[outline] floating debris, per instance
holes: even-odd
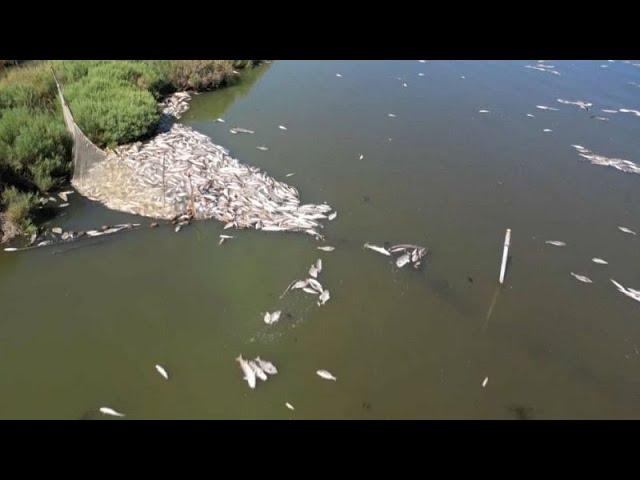
[[[288,409],[293,411],[294,410],[296,409],[289,403],[287,402],[286,401],[285,405]]]
[[[581,109],[586,110],[588,111],[590,107],[594,106],[593,105],[592,103],[579,100],[575,101],[571,101],[558,98],[557,100],[559,103],[578,106]]]
[[[250,388],[254,389],[256,385],[256,376],[254,371],[249,364],[240,354],[236,359],[240,366],[244,374],[243,380],[246,380]]]
[[[607,157],[595,154],[581,145],[572,145],[579,153],[580,156],[588,160],[595,165],[607,166],[615,168],[626,173],[631,173],[640,174],[640,166],[628,160]]]
[[[235,236],[223,235],[219,235],[220,240],[219,241],[218,245],[222,245],[226,240],[233,239],[234,237]]]
[[[547,244],[555,246],[562,247],[566,246],[566,243],[561,241],[551,240],[545,241],[545,243],[546,244]]]
[[[612,283],[616,286],[619,291],[625,295],[635,300],[640,302],[640,290],[630,289],[632,288],[626,288],[619,283],[612,279],[610,279]]]
[[[594,263],[604,265],[608,264],[608,262],[600,258],[595,257],[591,259]]]
[[[102,413],[106,415],[121,417],[125,417],[125,414],[118,412],[115,410],[111,408],[107,407],[102,407],[98,410]]]
[[[552,107],[541,105],[536,105],[536,109],[537,108],[541,110],[550,111],[559,111],[559,109]]]
[[[335,247],[331,246],[320,246],[316,248],[321,251],[330,252],[335,250]]]
[[[391,256],[391,253],[386,249],[385,248],[374,245],[367,243],[365,243],[363,247],[377,252],[387,256]]]
[[[324,379],[329,380],[336,381],[337,379],[336,377],[332,375],[329,371],[325,370],[317,370],[317,375]]]
[[[156,364],[155,367],[155,368],[161,376],[162,376],[167,380],[169,379],[168,374],[165,369],[165,368],[160,365]]]
[[[626,227],[622,226],[618,226],[618,229],[623,232],[626,233],[634,235],[636,235],[638,234],[634,231]]]
[[[575,278],[580,281],[584,283],[593,283],[591,279],[585,276],[576,274],[572,272],[570,274]]]
[[[278,322],[282,312],[280,311],[276,311],[272,313],[267,312],[264,316],[264,321],[267,325],[271,325],[276,323]]]

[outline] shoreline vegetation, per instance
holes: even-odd
[[[239,70],[256,66],[260,60],[229,60],[41,61],[28,61],[0,60],[0,243],[19,235],[32,235],[38,232],[38,224],[54,215],[54,210],[47,206],[46,198],[69,182],[71,174],[72,139],[65,127],[52,72],[56,73],[76,122],[91,141],[101,148],[113,149],[117,146],[148,138],[156,129],[161,116],[158,104],[161,99],[177,91],[207,91],[233,84],[237,81]]]

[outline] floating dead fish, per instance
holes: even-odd
[[[216,121],[216,122],[221,123],[225,123],[225,120],[221,118],[217,118]]]
[[[18,251],[18,248],[12,247],[11,247],[4,248],[4,251],[7,252],[13,252]]]
[[[422,73],[418,73],[418,76],[423,77],[424,75],[424,73],[420,72]]]
[[[69,203],[63,203],[57,206],[60,208],[65,208],[69,206]]]
[[[249,366],[253,371],[255,373],[256,377],[265,382],[268,378],[266,374],[259,366],[255,361],[250,360],[247,362]]]
[[[577,101],[570,101],[558,98],[557,101],[560,103],[564,104],[575,105],[579,107],[580,109],[587,110],[587,112],[592,105],[594,105],[592,103],[579,100]]]
[[[403,82],[403,87],[407,87],[408,86],[407,83]]]
[[[156,364],[155,367],[155,368],[161,376],[162,376],[167,380],[169,379],[168,374],[164,368],[160,365]]]
[[[533,114],[527,113],[526,116],[531,118],[535,118]]]
[[[624,109],[625,108],[617,110],[622,113],[631,113],[635,115],[636,116],[640,116],[640,111],[631,109]]]
[[[612,167],[617,169],[626,173],[631,173],[640,174],[640,166],[628,160],[613,158],[595,154],[581,145],[572,145],[579,153],[580,156],[590,161],[591,164]]]
[[[336,77],[341,77],[343,76],[339,73],[336,73]]]
[[[623,286],[619,283],[612,279],[611,280],[611,281],[617,288],[620,292],[629,297],[635,300],[640,302],[640,290],[630,289],[632,288],[627,288]]]
[[[554,241],[556,240],[549,241],[549,240],[544,243],[547,244],[555,246],[562,247],[566,246],[566,243],[561,241]]]
[[[62,228],[58,227],[53,227],[51,230],[52,233],[60,235],[61,233],[62,235]]]
[[[285,130],[286,132],[287,128],[287,127],[283,125],[279,125],[278,128],[282,130]]]
[[[364,159],[364,155],[362,154],[359,155],[359,160],[363,160]]]
[[[487,110],[482,109],[484,110],[479,110],[478,113],[491,113],[489,112],[491,111]]]
[[[536,109],[537,108],[541,110],[550,111],[558,111],[559,109],[552,107],[550,107],[542,105],[536,105]]]
[[[308,272],[311,277],[316,278],[317,278],[319,272],[314,264],[309,269],[309,271]]]
[[[258,146],[255,148],[261,151],[268,151],[269,149],[268,147],[264,146]]]
[[[547,128],[542,131],[546,133],[552,132],[552,130]]]
[[[329,290],[326,289],[322,291],[322,292],[319,296],[318,300],[317,305],[320,306],[324,305],[330,298],[330,294]]]
[[[601,109],[601,111],[605,113],[614,114],[618,113],[618,111],[617,110],[607,109]]]
[[[286,177],[291,177],[295,175],[295,173],[289,173],[284,176]]]
[[[396,115],[392,113],[388,113],[388,117],[393,118],[397,117],[396,116]]]
[[[233,237],[235,236],[223,235],[219,235],[220,240],[219,241],[219,245],[221,245],[227,240],[235,238]]]
[[[102,413],[106,415],[121,417],[125,417],[125,414],[118,412],[115,410],[111,408],[107,407],[102,407],[98,410]]]
[[[386,249],[385,248],[374,245],[367,243],[365,243],[363,247],[377,252],[387,256],[391,256],[391,253]]]
[[[411,254],[409,253],[405,253],[396,259],[396,264],[398,268],[401,268],[407,264],[411,261]]]
[[[174,232],[177,233],[181,230],[182,226],[183,225],[178,224],[174,229]]]
[[[277,369],[273,363],[269,361],[263,360],[260,357],[256,357],[255,361],[260,367],[263,371],[270,375],[274,375],[278,373]]]
[[[251,130],[237,127],[235,127],[228,130],[233,134],[243,133],[246,134],[254,134],[255,132]]]
[[[584,283],[593,283],[591,279],[585,276],[576,274],[572,272],[571,271],[571,275],[578,280]]]
[[[288,409],[293,411],[294,410],[296,409],[288,402],[286,402],[285,405]]]
[[[592,115],[590,118],[593,119],[601,121],[610,121],[610,119],[606,117]]]
[[[299,280],[301,281],[296,281],[291,287],[291,289],[301,289],[305,288],[309,283],[308,280]]]
[[[58,194],[59,198],[60,198],[65,202],[67,202],[68,198],[67,199],[67,194],[64,192],[62,192]]]
[[[317,375],[324,379],[329,380],[336,381],[337,379],[336,377],[332,375],[329,371],[325,370],[317,370]]]
[[[254,371],[247,361],[241,357],[243,355],[239,355],[236,359],[240,366],[242,371],[243,371],[244,375],[243,379],[246,380],[250,388],[254,389],[256,385],[256,375]]]
[[[306,280],[308,283],[313,289],[319,293],[323,292],[323,288],[321,284],[316,280],[312,278],[310,278]]]
[[[302,290],[307,293],[315,295],[317,295],[320,293],[314,289],[306,287],[303,287]]]
[[[597,264],[600,264],[604,265],[608,264],[608,262],[600,258],[595,257],[591,259],[593,260],[592,261]]]
[[[488,382],[488,377],[485,377],[485,378],[482,383],[482,387],[485,388]]]
[[[316,248],[321,251],[330,252],[335,250],[335,247],[331,246],[320,246]]]
[[[618,226],[618,229],[623,232],[626,233],[634,235],[637,235],[636,232],[626,227],[620,226]]]
[[[334,220],[337,216],[337,212],[333,212],[327,216],[328,220]]]
[[[271,325],[277,323],[279,320],[282,312],[280,311],[276,311],[272,313],[267,312],[264,316],[264,321],[267,325]]]

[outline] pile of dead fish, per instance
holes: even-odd
[[[324,288],[321,283],[317,280],[318,276],[322,270],[322,260],[318,258],[315,263],[311,265],[308,272],[310,277],[304,280],[295,280],[290,284],[282,295],[281,298],[290,290],[301,290],[306,293],[312,295],[318,295],[317,305],[320,306],[324,305],[330,298],[330,294],[329,290]]]
[[[541,62],[539,62],[535,65],[525,65],[525,68],[527,68],[549,73],[556,75],[560,75],[560,73],[556,70],[553,69],[556,68],[552,65],[548,65]]]
[[[577,101],[570,101],[558,98],[557,100],[559,103],[571,105],[575,105],[584,110],[590,110],[588,109],[594,105],[591,103],[579,100]]]
[[[572,145],[578,152],[580,156],[590,161],[591,164],[612,167],[617,169],[626,173],[631,173],[640,174],[640,166],[628,160],[613,158],[595,154],[586,148],[580,145]]]
[[[402,244],[394,245],[388,248],[378,246],[367,243],[365,243],[363,247],[390,257],[396,255],[395,263],[398,268],[402,268],[406,265],[410,263],[417,269],[420,267],[422,260],[427,254],[427,248],[416,245],[408,244]]]
[[[242,379],[246,380],[250,388],[254,389],[256,385],[256,377],[265,382],[268,378],[268,374],[272,376],[278,373],[277,368],[270,362],[257,357],[253,360],[245,360],[240,354],[236,359],[244,375]]]
[[[112,209],[155,218],[171,219],[186,213],[196,219],[214,218],[225,223],[225,228],[252,228],[267,231],[295,231],[304,232],[320,239],[321,220],[327,219],[332,209],[328,204],[301,204],[297,189],[271,177],[257,168],[244,165],[230,156],[228,150],[213,143],[210,138],[186,126],[174,124],[167,130],[157,135],[149,141],[120,147],[94,166],[78,183],[77,188],[83,195],[100,202]],[[165,111],[179,115],[188,105],[188,95],[176,94],[165,102]]]

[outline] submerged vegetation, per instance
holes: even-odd
[[[153,133],[160,118],[158,100],[172,92],[186,90],[201,91],[215,89],[235,82],[238,69],[256,65],[258,60],[186,60],[118,61],[33,61],[19,66],[17,61],[3,59],[0,63],[0,209],[3,221],[0,225],[0,238],[35,231],[34,216],[38,206],[38,196],[51,191],[68,181],[71,171],[72,140],[65,127],[57,96],[52,70],[56,73],[77,123],[87,136],[98,146],[111,148],[147,137]]]

